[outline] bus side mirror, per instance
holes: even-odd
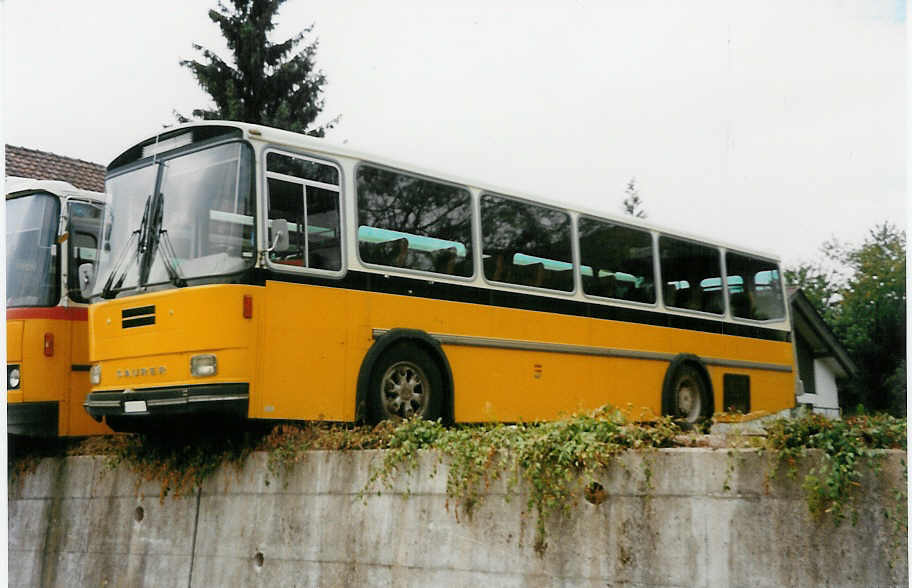
[[[268,250],[270,252],[284,252],[288,250],[290,245],[289,241],[288,222],[284,219],[275,219],[270,221],[272,234],[273,238],[271,246]]]
[[[79,265],[77,273],[78,277],[80,292],[82,298],[88,300],[91,293],[91,289],[94,279],[94,267],[92,263],[84,263]]]

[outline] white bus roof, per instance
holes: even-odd
[[[7,200],[23,192],[44,191],[65,199],[74,198],[82,199],[103,204],[106,194],[77,188],[67,182],[55,180],[41,180],[11,176],[5,178],[4,188]]]
[[[208,120],[187,123],[173,127],[136,143],[142,143],[163,134],[171,134],[185,128],[212,126],[234,127],[242,131],[244,138],[304,150],[310,153],[351,158],[417,174],[432,179],[436,179],[477,189],[481,191],[520,199],[558,209],[603,219],[621,224],[658,232],[665,235],[699,242],[778,261],[780,256],[767,251],[761,251],[704,237],[629,216],[569,204],[522,190],[494,185],[449,173],[429,169],[360,150],[330,140],[256,124],[218,120]]]

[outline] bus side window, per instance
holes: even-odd
[[[672,296],[666,296],[665,301],[666,306],[717,314],[722,314],[721,256],[717,248],[661,235],[659,239],[660,265],[663,280],[668,284],[675,283],[675,290]]]
[[[339,173],[334,166],[300,157],[271,152],[267,156],[268,220],[283,219],[288,222],[289,238],[289,250],[270,253],[270,259],[273,263],[310,269],[337,271],[342,265],[340,223],[340,194],[338,189]]]
[[[358,167],[356,175],[358,208],[358,249],[361,260],[367,263],[414,270],[467,277],[472,275],[472,210],[470,193],[462,187],[429,180],[395,171],[363,164]]]
[[[605,221],[580,217],[579,222],[579,241],[584,293],[596,296],[639,302],[655,303],[652,235],[647,231],[618,225]]]
[[[729,303],[733,317],[757,320],[781,319],[785,317],[784,300],[781,289],[778,266],[773,262],[729,251],[726,255],[726,265],[729,283]]]
[[[481,199],[483,253],[488,256],[484,262],[485,276],[488,280],[513,284],[567,291],[573,290],[570,216],[561,211],[491,194],[484,194]]]

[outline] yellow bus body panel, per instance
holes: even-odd
[[[357,379],[364,357],[374,342],[373,329],[412,328],[432,333],[673,354],[686,353],[712,358],[794,367],[790,343],[615,321],[268,280],[264,286],[213,285],[144,294],[93,305],[89,310],[93,331],[91,359],[102,364],[102,382],[94,391],[248,382],[250,418],[349,421],[355,419]],[[631,418],[648,419],[661,414],[661,392],[669,361],[442,344],[454,378],[454,419],[463,422],[546,420],[608,404],[626,410]],[[750,375],[751,410],[777,411],[794,406],[794,373],[708,365],[717,411],[723,411],[723,374]],[[189,373],[190,356],[200,353],[216,353],[219,371],[214,377],[194,378]],[[155,324],[123,329],[122,310],[155,305]],[[253,298],[253,317],[247,320],[241,315],[244,294]]]
[[[350,421],[354,418],[357,375],[364,357],[373,342],[372,329],[411,328],[433,333],[670,353],[691,353],[704,357],[793,366],[791,344],[679,329],[413,297],[270,281],[266,282],[266,309],[258,397],[251,396],[251,417]],[[452,370],[455,390],[454,419],[463,422],[544,420],[609,404],[627,410],[632,418],[651,418],[661,413],[661,389],[669,361],[591,356],[552,352],[442,345]],[[722,379],[725,373],[750,375],[752,410],[778,411],[794,405],[794,375],[790,372],[708,366],[717,411],[723,410]]]
[[[47,402],[61,400],[70,366],[70,321],[39,318],[23,319],[20,366],[22,402]],[[54,354],[50,357],[44,355],[44,339],[47,332],[54,337]]]
[[[61,432],[61,435],[83,436],[88,435],[112,433],[111,429],[103,423],[99,423],[89,416],[83,405],[90,388],[89,373],[86,369],[78,370],[70,370],[68,401],[66,411],[67,432]],[[89,347],[88,324],[87,320],[71,320],[70,324],[71,332],[71,363],[85,368],[89,366]],[[61,413],[61,423],[65,416]]]
[[[112,433],[108,426],[97,422],[88,415],[82,405],[90,389],[88,374],[88,336],[85,314],[80,318],[74,319],[60,318],[32,318],[7,320],[7,362],[20,364],[21,387],[17,390],[7,392],[8,404],[58,402],[58,436],[79,436]],[[53,354],[47,357],[44,352],[45,334],[53,335]],[[64,315],[69,309],[55,307],[51,309],[36,309],[36,313],[58,311]]]
[[[135,388],[245,382],[250,382],[252,394],[257,335],[256,318],[262,309],[258,300],[263,288],[237,285],[213,285],[143,294],[92,305],[89,310],[89,319],[92,325],[90,348],[91,362],[102,364],[101,383],[92,389],[97,392]],[[155,306],[155,324],[122,328],[122,311],[145,306]],[[190,373],[190,357],[204,353],[216,354],[218,367],[216,375],[209,377],[193,377]],[[253,298],[254,319],[243,319],[243,299],[246,294]]]

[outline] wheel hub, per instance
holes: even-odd
[[[685,383],[678,389],[678,405],[680,410],[685,413],[690,413],[693,407],[694,400],[693,395],[693,391],[689,383]]]
[[[418,366],[409,362],[404,361],[393,365],[386,372],[381,380],[382,396],[385,411],[391,416],[403,418],[407,418],[423,412],[427,401],[425,391],[428,386],[427,377]]]

